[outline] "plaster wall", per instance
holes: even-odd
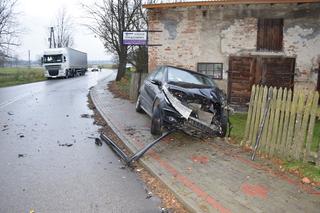
[[[163,46],[149,47],[149,70],[153,70],[157,65],[172,65],[189,69],[196,70],[198,62],[219,63],[223,63],[223,75],[225,80],[227,77],[229,55],[270,55],[290,57],[296,58],[295,77],[295,87],[314,88],[316,84],[320,60],[320,3],[313,4],[284,4],[240,5],[217,6],[182,8],[176,8],[164,10],[156,9],[148,11],[149,21],[149,30],[159,30],[163,32],[149,33],[149,44],[160,44]],[[258,18],[284,18],[284,26],[283,51],[277,52],[261,52],[256,50],[257,36],[257,24]]]

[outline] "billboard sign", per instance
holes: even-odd
[[[147,45],[147,32],[137,32],[130,31],[132,32],[126,31],[128,32],[123,32],[123,45]]]

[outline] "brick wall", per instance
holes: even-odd
[[[162,10],[155,9],[148,11],[150,30],[160,30],[163,32],[149,33],[149,44],[162,44],[162,46],[156,47],[149,47],[149,70],[153,70],[156,66],[166,64],[196,70],[197,64],[199,62],[223,63],[224,71],[224,79],[227,79],[228,61],[229,55],[275,55],[292,57],[296,57],[295,83],[299,87],[305,87],[312,88],[316,85],[318,65],[320,61],[320,3],[314,4],[280,4],[246,5],[212,6],[206,7],[177,8]],[[284,48],[282,52],[256,52],[257,34],[257,22],[258,18],[284,18],[284,33],[283,46]]]

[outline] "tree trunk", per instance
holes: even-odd
[[[127,58],[126,54],[121,54],[123,55],[119,56],[119,61],[118,70],[116,78],[116,81],[120,81],[122,77],[124,77],[126,70]]]

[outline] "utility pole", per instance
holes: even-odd
[[[49,48],[51,49],[52,48],[56,48],[56,44],[55,40],[54,29],[53,27],[50,27],[50,37],[48,38],[49,44]]]
[[[28,50],[28,66],[29,70],[31,67],[31,63],[30,54],[30,50]]]

